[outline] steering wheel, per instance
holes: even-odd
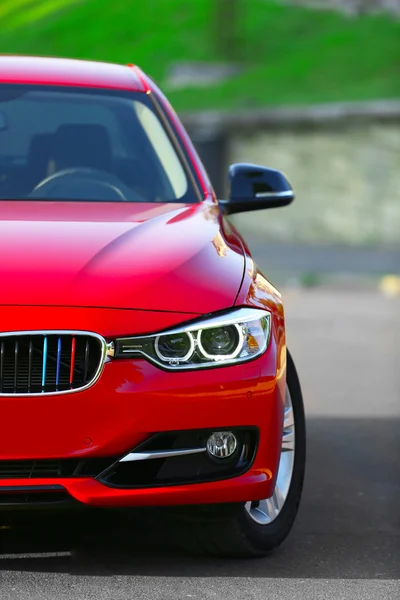
[[[126,201],[139,202],[144,200],[136,194],[116,176],[103,170],[92,168],[82,168],[78,167],[60,170],[38,183],[29,195],[29,197],[37,198],[60,199],[78,199],[83,201],[86,199],[104,201]]]

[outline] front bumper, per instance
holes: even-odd
[[[223,430],[242,427],[255,428],[258,432],[257,451],[249,469],[237,476],[200,483],[181,483],[143,487],[137,487],[134,480],[131,488],[113,487],[91,476],[57,477],[0,477],[0,507],[6,495],[33,492],[28,496],[34,500],[36,494],[42,494],[50,486],[83,504],[101,507],[156,506],[237,502],[261,499],[272,495],[279,461],[282,430],[285,383],[285,350],[282,326],[276,327],[273,319],[270,346],[263,356],[247,364],[192,372],[166,372],[141,359],[108,360],[97,384],[81,392],[57,396],[0,398],[0,421],[2,429],[0,439],[0,472],[2,461],[17,461],[62,459],[81,460],[123,456],[157,433],[198,429]],[[122,333],[114,315],[106,322],[117,325],[107,328],[99,315],[108,311],[79,311],[81,321],[85,320],[85,329],[99,332],[107,339]],[[75,309],[63,309],[63,327],[80,329]],[[52,329],[56,320],[50,312],[49,317],[41,316],[40,329]],[[140,328],[131,325],[129,331],[140,332]],[[171,319],[179,320],[176,314]]]

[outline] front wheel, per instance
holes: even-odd
[[[287,360],[287,378],[284,419],[280,460],[275,490],[272,497],[261,501],[211,507],[211,511],[204,512],[202,518],[196,521],[191,518],[180,524],[185,526],[179,528],[178,541],[185,549],[196,553],[209,554],[230,557],[252,557],[263,556],[281,544],[290,532],[298,510],[302,492],[305,468],[306,443],[304,410],[301,389],[294,363],[288,351]]]

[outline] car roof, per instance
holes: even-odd
[[[0,55],[0,83],[20,83],[44,85],[76,86],[120,89],[144,92],[146,89],[139,69],[132,65],[122,65],[100,62],[60,58]]]

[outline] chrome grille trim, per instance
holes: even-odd
[[[0,332],[0,397],[40,397],[46,395],[52,396],[69,394],[83,391],[94,385],[100,377],[105,364],[113,354],[111,344],[107,344],[106,340],[100,335],[93,332],[78,330],[32,330],[28,331],[20,331]],[[18,364],[20,356],[19,340],[24,337],[30,337],[43,336],[42,371],[42,386],[46,379],[47,362],[47,339],[50,337],[59,337],[66,336],[72,339],[80,336],[93,338],[100,343],[99,363],[94,374],[88,382],[83,385],[64,390],[59,390],[55,389],[50,391],[44,390],[37,392],[3,391],[3,381],[6,358],[5,353],[5,340],[7,339],[12,342],[12,338],[15,338],[14,345],[14,391],[17,387],[16,384],[18,372]],[[29,343],[28,358],[28,389],[32,388],[31,381],[33,358],[33,344],[31,339]],[[61,351],[57,348],[57,364],[59,359],[59,355]],[[56,379],[58,379],[58,363],[56,367]]]

